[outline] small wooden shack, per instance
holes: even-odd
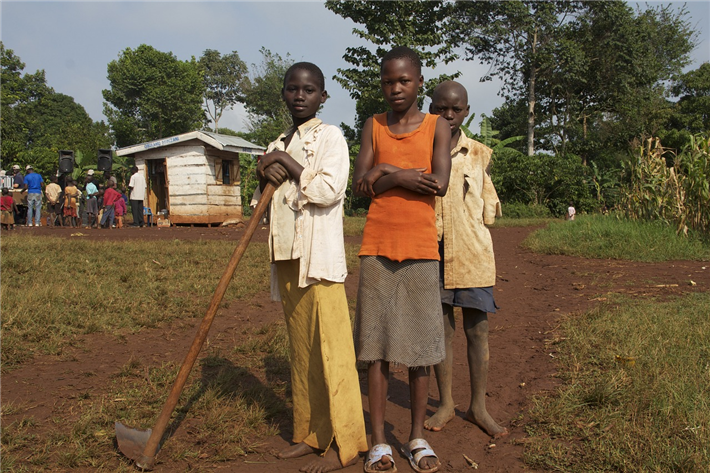
[[[231,219],[242,219],[242,206],[240,188],[239,153],[262,155],[265,149],[238,137],[202,131],[195,131],[159,140],[130,146],[116,150],[116,156],[133,156],[137,167],[144,173],[148,185],[144,204],[156,216],[166,209],[171,224],[219,224]]]

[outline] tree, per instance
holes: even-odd
[[[421,1],[356,2],[340,0],[331,0],[326,2],[326,7],[343,18],[347,18],[358,24],[363,25],[364,29],[354,28],[353,34],[375,45],[375,52],[363,46],[347,48],[343,59],[354,67],[339,70],[334,79],[350,93],[351,98],[356,100],[356,119],[354,129],[341,125],[346,132],[346,136],[350,142],[359,141],[359,135],[366,120],[374,114],[388,110],[380,89],[379,71],[381,58],[391,49],[396,46],[407,46],[419,53],[423,66],[433,68],[442,63],[447,64],[458,58],[451,47],[445,40],[441,26],[449,14],[450,8],[445,1]],[[436,85],[443,80],[456,78],[459,74],[443,75],[427,80],[425,84],[425,93],[430,95]],[[423,102],[424,94],[420,98],[420,107]]]
[[[214,130],[218,130],[218,123],[224,111],[232,108],[235,104],[244,102],[244,97],[242,89],[247,72],[247,66],[240,58],[236,50],[223,56],[216,50],[206,49],[199,61],[203,69],[203,79],[205,87],[204,102],[205,108],[214,125]]]
[[[119,56],[118,60],[111,61],[108,65],[108,79],[112,88],[103,91],[104,102],[104,110],[119,147],[192,131],[197,128],[201,128],[205,121],[205,113],[201,106],[205,89],[198,64],[194,57],[189,61],[180,61],[171,53],[161,52],[148,45],[142,44],[137,49],[126,48]]]
[[[672,88],[673,94],[679,97],[673,119],[673,128],[685,130],[691,133],[698,133],[710,131],[710,62],[705,62],[699,68],[679,76]]]
[[[571,151],[589,159],[610,149],[626,149],[630,141],[637,137],[656,133],[665,126],[671,105],[667,100],[668,92],[666,82],[673,79],[689,61],[689,54],[694,47],[696,34],[690,26],[685,8],[674,11],[669,5],[635,12],[625,2],[615,1],[586,2],[566,33],[566,41],[575,41],[580,55],[579,70],[566,74],[567,82],[558,76],[557,81],[564,90],[564,101],[558,101],[557,110],[566,110],[564,119],[557,119],[572,144]]]
[[[244,86],[245,106],[248,113],[248,131],[246,139],[260,145],[264,146],[274,140],[285,130],[292,125],[291,115],[282,99],[281,94],[285,73],[293,63],[288,54],[283,58],[278,54],[263,47],[259,50],[262,55],[262,61],[260,65],[252,64],[252,77],[247,79]]]
[[[58,93],[46,84],[44,71],[37,71],[32,74],[22,74],[25,66],[12,50],[6,49],[0,42],[0,51],[2,59],[1,127],[3,164],[17,163],[23,167],[30,163],[37,172],[46,176],[54,174],[58,166],[58,152],[62,149],[74,150],[76,154],[86,156],[86,164],[96,163],[98,148],[108,148],[111,144],[108,127],[102,122],[93,122],[83,107],[75,102],[72,97]]]
[[[564,154],[579,154],[585,162],[588,157],[627,145],[633,137],[658,131],[668,110],[664,82],[673,78],[688,61],[696,35],[688,23],[686,9],[675,10],[668,6],[635,11],[621,0],[574,2],[545,2],[516,0],[504,2],[457,2],[447,29],[450,41],[465,48],[467,59],[477,58],[491,65],[491,76],[499,76],[505,84],[501,92],[511,103],[527,102],[527,154],[531,155],[536,147]]]
[[[502,94],[512,100],[526,97],[528,106],[527,115],[527,155],[532,156],[535,151],[534,139],[536,120],[537,84],[540,79],[554,70],[554,48],[559,46],[559,39],[569,15],[579,8],[579,2],[542,2],[534,0],[501,2],[456,2],[448,32],[450,40],[455,44],[465,48],[468,59],[476,58],[491,65],[489,77],[498,76],[503,82]]]

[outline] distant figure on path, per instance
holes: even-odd
[[[98,221],[99,206],[98,202],[99,190],[94,181],[94,171],[89,169],[85,182],[86,201],[87,223],[86,229],[92,227],[97,229]]]
[[[75,181],[71,178],[67,178],[64,193],[64,206],[63,210],[64,218],[64,226],[70,225],[73,228],[80,226],[81,222],[77,222],[77,215],[78,200],[81,194],[76,185]],[[67,219],[69,219],[69,223],[67,223]]]
[[[570,202],[565,217],[566,220],[571,221],[575,220],[576,210],[574,207],[572,202]]]

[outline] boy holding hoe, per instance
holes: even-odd
[[[365,472],[397,471],[391,449],[385,439],[385,418],[390,362],[408,366],[411,403],[411,427],[409,439],[401,449],[415,471],[430,473],[441,467],[438,458],[423,436],[428,392],[429,367],[444,360],[444,330],[438,286],[438,253],[435,219],[435,197],[446,194],[451,161],[449,155],[450,130],[445,119],[419,111],[417,101],[419,90],[423,85],[420,59],[414,51],[406,47],[397,47],[386,54],[381,61],[381,89],[391,110],[368,119],[363,128],[361,148],[355,164],[353,180],[355,194],[372,198],[364,229],[360,253],[361,265],[355,327],[355,336],[358,359],[368,363],[368,390],[373,444],[365,463]]]
[[[258,200],[267,181],[277,187],[270,206],[270,228],[269,245],[272,264],[272,297],[282,302],[290,344],[294,428],[293,439],[296,444],[281,451],[278,456],[285,459],[318,453],[322,456],[302,467],[301,472],[320,473],[340,469],[355,463],[360,453],[368,450],[348,307],[344,286],[347,273],[342,225],[343,203],[349,170],[348,146],[339,129],[316,118],[319,108],[327,99],[323,74],[315,64],[300,62],[290,67],[284,77],[282,97],[292,116],[294,125],[270,144],[257,169],[260,185],[253,198]]]
[[[493,224],[502,213],[498,197],[487,170],[491,157],[492,150],[462,133],[460,127],[470,110],[466,90],[459,82],[445,81],[438,85],[433,94],[430,112],[445,118],[449,125],[451,137],[450,143],[451,167],[449,192],[436,201],[436,211],[440,261],[440,288],[446,338],[446,359],[434,367],[441,403],[436,413],[425,422],[425,428],[438,432],[455,416],[455,404],[452,397],[453,352],[452,343],[455,328],[454,307],[461,307],[466,338],[471,391],[471,403],[464,417],[494,438],[507,434],[507,430],[496,423],[487,412],[485,401],[489,358],[487,313],[496,311],[492,288],[495,283],[495,264],[491,235],[485,224]]]

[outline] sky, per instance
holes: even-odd
[[[215,49],[225,54],[235,50],[249,67],[261,62],[260,48],[264,47],[284,57],[288,54],[295,61],[308,61],[317,64],[324,72],[329,98],[319,116],[326,122],[338,125],[342,122],[353,126],[355,118],[355,101],[332,78],[339,68],[350,67],[343,59],[346,47],[367,44],[351,33],[358,26],[326,9],[323,1],[256,2],[238,1],[200,2],[168,1],[23,1],[1,0],[0,5],[0,40],[26,64],[25,72],[31,73],[41,69],[45,70],[47,83],[57,92],[69,95],[82,105],[94,120],[104,120],[102,90],[108,88],[107,63],[118,58],[121,51],[147,44],[163,52],[171,52],[180,60],[199,58],[205,49]],[[480,78],[488,73],[488,66],[471,61],[458,61],[423,73],[426,78],[443,73],[463,72],[458,80],[467,88],[476,129],[483,113],[490,115],[493,109],[502,104],[499,81],[480,82]],[[686,70],[695,69],[710,59],[710,1],[686,1],[692,24],[699,33],[698,46],[692,53],[693,62]],[[242,131],[246,130],[246,113],[240,104],[225,113],[218,125]],[[632,7],[657,6],[660,2],[633,3]],[[679,9],[684,2],[663,2]]]

